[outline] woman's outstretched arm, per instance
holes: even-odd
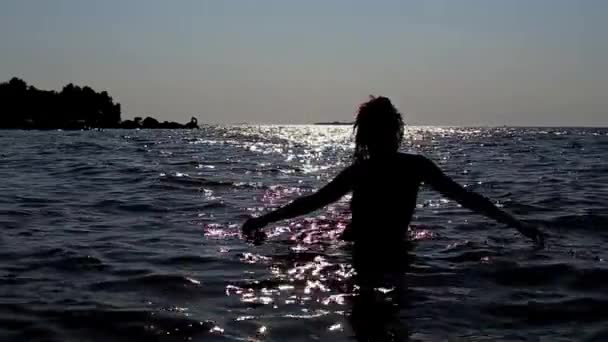
[[[291,218],[306,214],[323,207],[339,199],[352,189],[353,180],[353,165],[339,173],[332,181],[316,192],[310,195],[301,197],[282,207],[259,217],[248,219],[243,225],[242,230],[244,234],[250,236],[269,223]]]
[[[448,176],[434,163],[425,157],[421,157],[421,161],[423,181],[431,186],[445,196],[456,201],[464,207],[515,228],[521,233],[539,243],[543,244],[543,234],[535,227],[525,224],[506,212],[497,207],[489,200],[483,196],[474,192],[467,190]]]

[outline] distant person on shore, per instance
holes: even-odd
[[[353,250],[353,262],[359,273],[363,269],[382,272],[379,266],[402,261],[403,243],[406,239],[406,232],[414,211],[419,188],[422,183],[427,184],[448,198],[453,199],[464,207],[517,229],[520,233],[541,245],[543,244],[543,235],[539,230],[518,220],[511,215],[495,206],[490,200],[476,193],[467,190],[442,172],[435,163],[423,156],[397,152],[404,134],[402,117],[387,97],[372,97],[369,101],[361,105],[354,125],[356,142],[353,163],[340,172],[333,180],[315,193],[297,199],[281,208],[256,218],[251,218],[245,222],[242,228],[243,234],[251,239],[262,235],[260,229],[270,223],[309,213],[336,201],[346,194],[352,192],[351,207],[353,220],[343,236],[354,241]]]

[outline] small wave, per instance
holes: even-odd
[[[55,202],[52,199],[46,198],[28,196],[18,195],[17,194],[16,198],[20,203],[29,204],[47,204]]]
[[[487,249],[477,249],[475,250],[461,252],[453,256],[441,257],[439,259],[448,261],[453,262],[473,262],[486,261],[491,258],[501,255],[495,251]]]
[[[600,328],[590,333],[584,340],[586,342],[603,342],[608,341],[608,329],[604,328]]]
[[[2,326],[14,331],[15,340],[42,341],[65,341],[66,334],[61,339],[57,334],[57,327],[78,340],[77,336],[83,336],[88,341],[184,341],[217,335],[218,327],[212,320],[199,320],[187,317],[179,308],[156,309],[132,309],[110,308],[105,305],[96,304],[97,308],[74,308],[60,309],[52,307],[40,309],[27,309],[20,305],[4,306],[0,311],[0,322]]]
[[[555,218],[548,222],[548,225],[557,228],[579,229],[586,230],[604,230],[604,228],[608,226],[608,216],[604,216],[595,214],[589,214],[585,215],[565,215]]]
[[[58,248],[49,248],[37,250],[27,256],[27,257],[40,258],[45,258],[64,255],[67,251],[65,248],[61,248],[57,247]]]
[[[100,271],[105,270],[110,268],[110,266],[106,264],[100,259],[89,255],[83,256],[74,256],[66,257],[39,264],[39,266],[48,267],[52,267],[59,270],[66,271],[80,272],[83,271],[92,271],[90,270]]]
[[[549,264],[526,266],[518,266],[512,263],[508,266],[498,266],[488,273],[486,273],[492,280],[502,285],[520,288],[527,288],[533,286],[558,286],[573,291],[579,291],[583,293],[591,291],[603,291],[605,283],[604,279],[608,279],[608,269],[595,267],[593,268],[578,268],[569,264],[558,263],[554,264]]]
[[[6,210],[1,210],[0,212],[1,214],[6,216],[7,217],[25,217],[33,215],[32,211],[28,210],[10,209]]]
[[[100,151],[104,151],[112,149],[112,147],[103,144],[90,141],[76,141],[74,142],[67,142],[58,144],[55,148],[60,151],[65,152],[75,152],[79,153],[88,152],[92,152],[99,153]]]
[[[126,201],[122,200],[110,199],[105,199],[95,203],[86,206],[89,207],[105,210],[110,209],[122,211],[141,213],[142,212],[159,213],[163,213],[169,210],[149,203],[130,203]]]
[[[148,275],[119,280],[99,282],[91,285],[91,288],[95,290],[114,290],[119,291],[142,290],[140,291],[153,290],[161,291],[166,290],[178,294],[182,291],[193,290],[200,287],[201,282],[193,278],[181,275],[171,274],[152,274]]]
[[[496,265],[487,275],[499,284],[503,285],[516,287],[527,286],[535,286],[551,284],[563,284],[564,278],[574,276],[574,268],[569,265],[560,263],[556,264],[525,266],[520,266],[514,263],[505,265]]]
[[[485,311],[495,316],[504,317],[508,317],[510,320],[519,321],[523,323],[544,324],[556,324],[562,322],[585,322],[604,321],[608,319],[608,300],[584,297],[586,298],[569,299],[550,301],[526,301],[526,303],[518,304],[511,303],[507,304],[491,304],[486,307]]]
[[[56,175],[65,175],[76,176],[74,175],[83,176],[93,176],[107,173],[108,170],[98,165],[87,163],[74,163],[76,164],[62,166],[61,169],[58,169],[51,174]]]
[[[577,290],[583,292],[592,291],[596,291],[604,293],[606,288],[605,285],[605,280],[608,279],[608,269],[593,268],[591,269],[579,269],[574,271],[573,275],[571,275],[571,279],[568,283],[568,287],[573,290]]]
[[[173,265],[199,265],[204,264],[206,265],[218,261],[216,258],[199,256],[200,255],[185,255],[181,256],[177,256],[168,258],[163,258],[158,260],[158,264]]]
[[[165,175],[160,178],[161,182],[173,183],[175,184],[193,186],[221,187],[229,187],[233,185],[233,182],[223,181],[217,181],[204,178],[200,177],[182,176]]]
[[[50,268],[58,271],[67,272],[104,271],[111,267],[101,259],[91,255],[84,255],[70,250],[59,248],[53,248],[32,253],[22,254],[20,258],[21,262],[13,266],[19,268],[23,271],[28,271],[46,268]]]

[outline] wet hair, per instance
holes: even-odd
[[[370,158],[374,155],[378,155],[389,154],[397,151],[402,141],[404,131],[403,120],[401,115],[388,98],[380,96],[378,97],[370,96],[370,100],[360,105],[354,125],[355,137],[354,163],[361,162]]]

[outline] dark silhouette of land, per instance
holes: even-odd
[[[143,119],[137,117],[133,120],[121,121],[121,105],[115,102],[106,91],[98,92],[87,86],[82,87],[69,83],[59,92],[51,90],[40,90],[18,78],[12,78],[11,80],[0,84],[0,129],[83,129],[106,128],[169,128],[173,129],[182,128],[190,129],[199,128],[197,119],[193,117],[189,123],[185,124],[165,121],[161,122],[151,117]]]
[[[331,122],[315,122],[314,125],[349,125],[349,126],[353,125],[353,122],[347,122],[337,121],[333,121]]]
[[[182,124],[175,122],[170,122],[166,121],[160,122],[154,118],[150,117],[143,118],[143,121],[141,117],[135,117],[134,120],[125,120],[120,123],[120,128],[131,129],[139,128],[148,129],[156,129],[160,128],[169,129],[199,129],[198,120],[194,117],[192,117],[190,122],[186,124]]]

